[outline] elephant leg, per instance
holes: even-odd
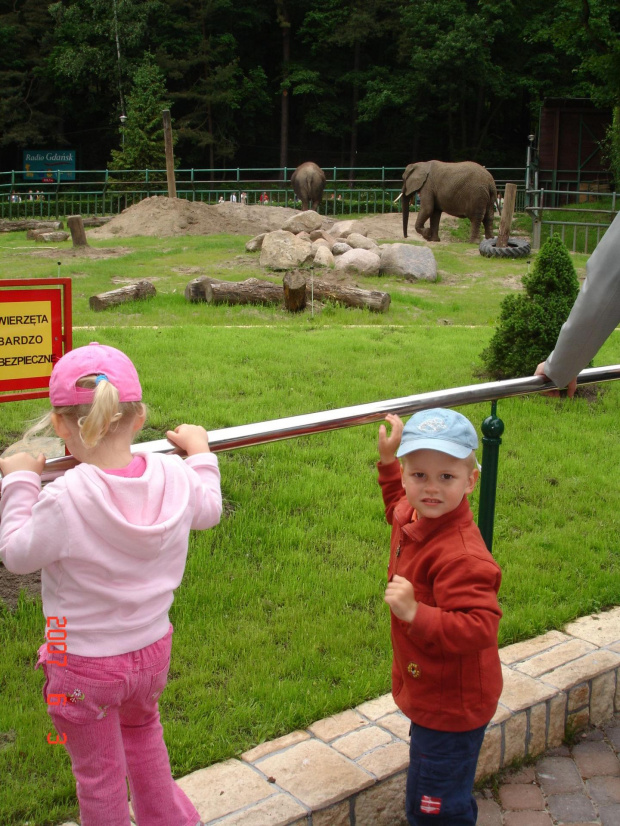
[[[430,220],[430,227],[428,236],[426,240],[433,241],[439,241],[439,225],[442,212],[441,210],[435,209],[432,214]]]
[[[479,240],[480,231],[481,219],[479,215],[475,215],[470,217],[471,229],[469,241],[472,243],[477,243]]]
[[[489,239],[494,237],[494,229],[493,225],[494,219],[494,206],[492,205],[487,208],[483,221],[485,232],[485,238]]]
[[[309,202],[307,198],[303,198],[303,196],[301,200],[302,202],[302,211],[307,211],[309,207]]]
[[[432,212],[431,210],[420,205],[420,209],[418,213],[414,227],[417,233],[427,240],[432,240],[430,236],[432,231],[424,226],[428,218],[432,218]]]

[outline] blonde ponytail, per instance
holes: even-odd
[[[52,412],[74,421],[78,426],[80,439],[86,448],[95,448],[112,427],[123,420],[141,414],[145,411],[145,405],[141,402],[119,402],[119,394],[117,388],[106,379],[95,375],[83,377],[77,382],[77,386],[87,389],[94,389],[93,403],[63,407],[55,407],[27,430],[23,438],[27,440],[40,432],[51,429],[51,416]]]

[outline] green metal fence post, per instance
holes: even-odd
[[[497,401],[492,401],[491,415],[484,420],[481,427],[483,435],[482,441],[483,445],[478,521],[478,526],[488,550],[492,553],[494,517],[496,495],[499,449],[504,428],[504,422],[496,416]]]

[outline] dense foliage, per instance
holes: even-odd
[[[536,258],[532,271],[522,278],[525,292],[503,298],[498,325],[489,345],[481,355],[488,376],[498,380],[520,377],[533,374],[538,364],[545,360],[554,347],[561,328],[568,316],[579,291],[579,283],[571,257],[558,235],[552,235],[544,244]]]
[[[506,1],[482,0],[271,0],[81,0],[0,0],[0,145],[3,169],[20,168],[22,148],[76,148],[79,168],[104,168],[121,143],[120,119],[145,54],[151,53],[163,76],[177,136],[176,152],[182,167],[253,166],[292,166],[311,157],[325,166],[401,166],[416,158],[473,159],[491,166],[523,165],[527,134],[535,130],[540,105],[545,96],[586,96],[616,112],[607,152],[612,166],[617,155],[620,124],[620,10],[615,0]]]

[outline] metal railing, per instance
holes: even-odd
[[[55,180],[33,181],[27,177],[28,173],[20,170],[0,173],[0,219],[58,219],[74,214],[89,216],[115,215],[133,204],[153,195],[167,195],[166,170],[76,170],[73,180],[68,180],[66,172],[56,172]],[[244,191],[249,205],[261,203],[260,197],[265,192],[271,205],[290,207],[298,206],[289,180],[295,167],[277,168],[195,169],[175,169],[177,197],[216,205],[222,199],[227,202],[234,193],[238,204]],[[396,201],[402,186],[402,167],[324,168],[327,182],[320,210],[328,215],[369,214],[401,211],[400,201]],[[516,210],[523,210],[525,202],[524,168],[496,168],[489,171],[494,175],[499,193],[503,192],[507,182],[515,182],[518,188]]]
[[[531,203],[524,209],[531,215],[533,223],[532,232],[532,248],[537,250],[550,234],[559,234],[563,243],[573,252],[582,252],[590,255],[596,247],[618,211],[617,192],[605,193],[577,191],[535,189],[526,191]],[[604,223],[592,220],[572,220],[573,216],[579,218],[579,214],[586,216],[604,215],[609,216],[609,221]],[[557,194],[575,199],[573,204],[568,201],[564,207],[554,206]],[[594,209],[586,206],[587,202],[593,204]]]
[[[389,412],[405,417],[417,411],[434,407],[454,407],[488,401],[493,402],[490,416],[482,423],[483,443],[481,484],[478,523],[488,548],[492,549],[493,528],[499,447],[504,424],[496,416],[496,404],[499,399],[540,392],[555,388],[554,383],[537,376],[516,379],[458,387],[332,410],[225,428],[208,432],[210,449],[215,452],[242,448],[354,426],[382,421]],[[577,385],[612,381],[620,378],[620,364],[584,370],[578,376]],[[42,477],[44,483],[50,482],[78,463],[72,456],[47,460]],[[132,451],[144,453],[178,453],[177,449],[166,439],[133,444]]]

